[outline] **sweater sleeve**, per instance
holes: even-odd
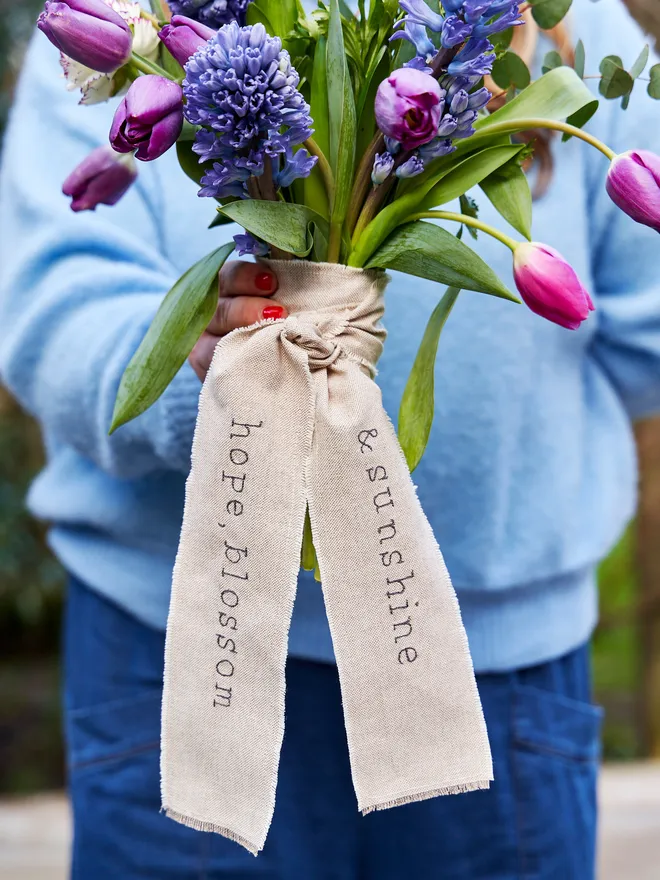
[[[189,365],[184,366],[160,400],[142,416],[108,436],[115,398],[123,371],[139,344],[162,299],[179,274],[164,254],[164,235],[160,225],[158,168],[141,164],[138,181],[120,203],[112,208],[102,206],[94,213],[74,214],[59,189],[66,176],[92,149],[106,141],[113,110],[107,105],[79,108],[75,94],[67,94],[57,63],[57,53],[40,34],[36,36],[30,48],[6,134],[0,194],[0,373],[4,383],[53,438],[72,447],[106,471],[120,477],[138,477],[160,469],[188,470],[200,384]]]
[[[606,159],[592,150],[587,161],[592,270],[595,286],[598,328],[593,342],[592,353],[615,387],[631,417],[640,418],[660,411],[660,238],[655,231],[637,224],[614,205],[607,195],[605,183],[609,165]],[[592,131],[618,153],[633,148],[644,148],[660,154],[660,104],[647,96],[644,82],[637,82],[628,111],[623,112],[618,102],[603,102]],[[605,54],[618,52],[631,63],[648,41],[617,0],[606,0],[592,11],[608,28],[590,56],[595,65]]]

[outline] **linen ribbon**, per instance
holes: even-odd
[[[202,392],[168,621],[161,754],[163,810],[186,825],[228,836],[255,854],[263,848],[274,810],[279,757],[284,731],[285,673],[288,634],[297,584],[303,528],[308,505],[340,680],[352,775],[361,813],[414,801],[487,787],[493,776],[488,738],[459,607],[440,551],[420,504],[403,455],[373,379],[385,336],[381,323],[387,275],[333,265],[298,262],[272,262],[280,282],[278,297],[290,316],[235,331],[220,342]]]

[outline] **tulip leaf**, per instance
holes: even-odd
[[[409,468],[412,473],[423,457],[431,431],[434,416],[435,396],[435,365],[440,337],[442,331],[460,292],[456,287],[449,287],[431,315],[405,388],[399,412],[398,427],[398,437]]]
[[[218,297],[218,273],[234,249],[233,241],[213,251],[191,267],[174,285],[163,300],[143,340],[128,365],[121,379],[114,410],[110,433],[147,410],[160,397],[182,366],[214,314]]]
[[[534,19],[540,28],[546,30],[553,28],[561,22],[567,14],[570,9],[572,4],[572,0],[530,0]]]
[[[391,269],[442,283],[451,286],[485,293],[518,302],[517,298],[507,288],[492,269],[469,247],[445,229],[432,223],[416,221],[400,226],[374,254],[365,267]]]
[[[474,187],[500,167],[514,158],[524,149],[524,145],[508,145],[487,148],[463,160],[448,172],[444,173],[439,182],[435,184],[421,202],[420,210],[428,210],[454,200]]]
[[[248,5],[246,13],[246,21],[248,25],[252,25],[262,23],[270,35],[276,35],[276,27],[258,2],[253,2]]]
[[[249,232],[271,245],[299,257],[306,257],[310,252],[313,245],[312,225],[317,224],[327,237],[327,221],[313,210],[302,205],[258,200],[239,200],[218,209],[224,214],[242,226]]]
[[[346,57],[340,9],[337,0],[331,0],[327,48],[327,75],[330,153],[329,158],[333,171],[336,184],[334,199],[331,211],[331,223],[333,228],[341,230],[347,212],[354,172],[356,133],[356,113],[353,89]]]
[[[532,207],[532,196],[526,176],[517,160],[513,159],[500,167],[481,181],[480,186],[493,205],[503,218],[515,229],[527,239],[531,241]]]
[[[473,143],[488,134],[488,129],[495,124],[509,122],[513,124],[519,121],[523,122],[531,118],[542,118],[547,120],[562,121],[578,111],[587,104],[594,101],[592,93],[571,68],[563,66],[552,70],[533,82],[512,100],[490,115],[479,120],[475,124],[478,133],[472,137]]]
[[[656,100],[660,100],[660,64],[656,64],[650,69],[649,73],[650,81],[648,87],[648,93],[650,97]]]

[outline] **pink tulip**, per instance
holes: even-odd
[[[444,92],[433,76],[414,68],[401,68],[394,71],[379,87],[375,101],[375,112],[378,125],[383,134],[401,143],[405,150],[413,150],[428,143],[436,137],[444,107]]]
[[[617,206],[637,222],[650,227],[660,232],[660,156],[646,150],[632,150],[615,157],[612,162],[606,184],[608,194]]]
[[[110,142],[114,149],[122,153],[135,152],[137,158],[143,161],[151,161],[159,157],[174,145],[182,131],[183,123],[183,94],[181,86],[172,81],[156,75],[139,76],[131,85],[125,97],[117,109],[110,132]]]
[[[218,32],[194,20],[184,16],[175,15],[169,24],[165,25],[159,33],[159,37],[169,51],[182,67],[190,58],[201,46],[205,44]]]
[[[132,154],[123,155],[116,152],[109,146],[103,146],[96,149],[79,164],[64,182],[62,190],[63,194],[72,198],[71,208],[75,212],[93,210],[100,204],[113,205],[117,203],[136,179],[137,172]]]
[[[130,59],[133,39],[130,28],[121,16],[101,0],[62,0],[58,2],[47,0],[43,11],[38,18],[37,25],[54,45],[66,55],[83,65],[96,71],[107,73],[115,71]]]
[[[567,329],[576,330],[595,308],[589,294],[575,272],[558,251],[544,244],[523,242],[517,246],[514,255],[514,277],[516,285],[524,301],[533,312]]]

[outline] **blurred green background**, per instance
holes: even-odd
[[[58,652],[63,583],[62,572],[45,547],[43,530],[26,515],[23,505],[26,490],[40,463],[42,454],[37,429],[0,388],[0,649],[0,793],[25,792],[62,786],[63,776],[59,713]],[[660,429],[657,424],[646,428],[642,458],[652,499],[643,510],[645,529],[632,528],[601,570],[601,606],[603,623],[595,638],[594,667],[596,697],[606,708],[605,747],[608,758],[629,759],[660,748],[652,718],[657,717],[660,691],[649,670],[653,665],[653,622],[660,610],[658,603],[643,604],[642,597],[658,572],[653,549],[657,533],[660,481],[648,475],[655,468],[649,463],[660,444]],[[25,46],[42,0],[0,0],[0,139]],[[636,549],[639,534],[644,534],[646,545]]]

